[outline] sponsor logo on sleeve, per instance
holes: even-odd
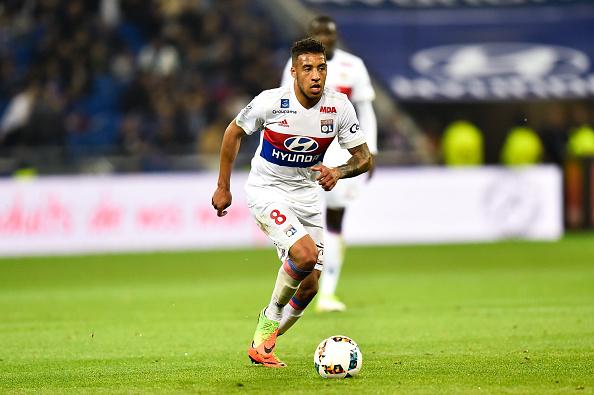
[[[360,128],[359,124],[356,123],[354,124],[350,127],[350,131],[351,133],[355,133],[359,132]]]
[[[290,105],[289,99],[281,99],[281,109],[282,107],[284,109],[289,108],[289,103]]]

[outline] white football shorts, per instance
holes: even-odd
[[[289,250],[298,240],[307,235],[312,238],[319,250],[318,262],[313,269],[321,271],[323,266],[323,226],[321,210],[306,205],[302,205],[284,198],[273,190],[265,188],[246,187],[248,206],[258,225],[262,230],[273,242],[277,249],[278,257],[283,263],[289,256]]]

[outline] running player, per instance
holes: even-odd
[[[327,87],[346,94],[354,105],[362,129],[366,136],[366,141],[372,154],[377,154],[377,124],[372,102],[375,96],[366,67],[360,58],[336,47],[337,35],[337,27],[335,21],[327,16],[318,16],[311,21],[308,28],[308,34],[322,42],[326,50],[328,67]],[[326,222],[324,267],[316,309],[321,312],[344,311],[347,306],[336,297],[336,290],[343,261],[345,248],[342,233],[342,226],[345,210],[358,196],[365,177],[356,177],[340,183],[331,191],[324,194],[326,205]],[[330,146],[324,158],[324,165],[332,167],[345,162],[350,154],[334,141]],[[293,79],[291,75],[291,60],[289,60],[284,70],[281,86],[293,85]],[[295,312],[287,311],[288,316]]]
[[[323,254],[323,235],[322,216],[316,183],[326,190],[332,190],[340,179],[353,177],[370,169],[373,159],[360,129],[353,106],[344,94],[325,88],[327,64],[323,45],[315,39],[305,39],[295,43],[291,49],[293,85],[264,91],[252,100],[227,127],[222,141],[218,185],[211,199],[218,216],[224,216],[231,204],[230,179],[232,167],[243,137],[261,131],[261,142],[252,160],[250,173],[245,187],[249,207],[257,223],[275,244],[281,263],[270,302],[259,314],[258,322],[248,354],[252,362],[269,367],[282,367],[286,365],[273,354],[284,308],[288,303],[297,311],[303,311],[317,292]],[[352,156],[343,164],[336,167],[327,167],[321,163],[326,151],[335,136],[342,148],[347,149]],[[301,293],[295,295],[297,288]]]

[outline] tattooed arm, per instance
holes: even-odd
[[[321,164],[312,167],[312,170],[321,172],[316,178],[316,179],[323,189],[327,191],[333,189],[339,179],[344,178],[349,178],[354,177],[367,171],[373,166],[373,158],[366,143],[360,145],[349,149],[352,156],[347,162],[347,163],[334,168],[329,168]]]
[[[337,168],[340,172],[340,178],[347,178],[354,177],[367,171],[371,169],[373,165],[373,158],[368,147],[366,143],[363,144],[350,149],[349,150],[350,154],[352,155],[347,162],[348,163],[342,165]]]

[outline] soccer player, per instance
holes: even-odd
[[[212,198],[212,204],[220,218],[231,204],[230,179],[232,167],[243,136],[261,132],[260,144],[251,162],[251,169],[245,188],[249,207],[258,225],[275,244],[281,263],[269,304],[260,312],[252,343],[247,352],[252,362],[269,367],[282,367],[286,365],[273,354],[284,308],[288,303],[297,311],[302,312],[317,292],[323,254],[323,232],[321,207],[316,182],[325,190],[332,190],[340,179],[353,177],[369,170],[373,161],[352,105],[344,94],[325,88],[327,64],[324,46],[318,41],[310,38],[296,42],[291,48],[293,85],[264,91],[253,99],[227,127],[222,141],[218,184]],[[352,154],[344,164],[329,168],[321,163],[329,144],[335,139]]]
[[[376,96],[366,68],[361,58],[336,48],[337,36],[337,27],[335,21],[327,16],[318,16],[311,21],[308,28],[308,34],[322,42],[326,50],[328,67],[327,86],[333,89],[346,94],[355,107],[361,128],[366,135],[366,141],[372,154],[377,154],[377,124],[372,102]],[[347,308],[344,303],[337,298],[336,290],[344,258],[345,247],[342,235],[342,226],[346,208],[358,197],[362,185],[365,181],[365,177],[356,177],[340,183],[337,187],[324,194],[326,206],[326,225],[324,257],[324,267],[316,309],[321,312],[343,311]],[[324,164],[331,167],[344,163],[350,154],[334,141],[330,146],[324,158]],[[292,63],[290,59],[284,70],[281,86],[294,84],[291,72]]]

